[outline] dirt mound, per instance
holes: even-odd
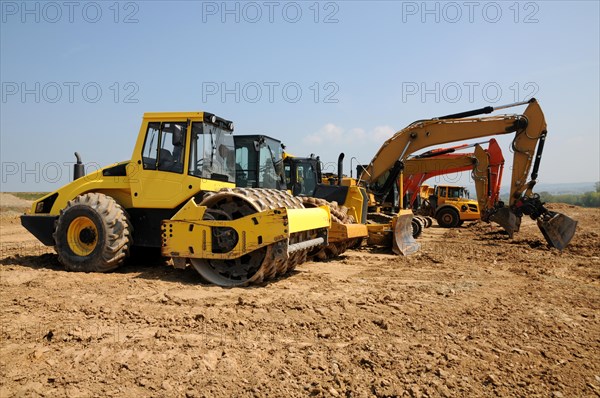
[[[66,273],[52,249],[41,245],[19,225],[17,217],[2,220],[0,266],[0,312],[1,370],[0,396],[185,396],[189,397],[270,396],[410,396],[598,396],[600,392],[600,258],[598,227],[600,210],[573,207],[563,211],[579,221],[576,237],[564,252],[548,248],[534,221],[526,218],[512,240],[497,227],[478,222],[455,230],[434,227],[423,230],[420,253],[405,258],[366,248],[348,252],[339,259],[321,263],[304,263],[291,275],[261,287],[225,289],[203,284],[193,269],[179,270],[144,260],[134,261],[110,274]]]
[[[12,194],[8,193],[0,193],[0,217],[6,217],[13,216],[17,214],[21,214],[28,210],[31,207],[32,201],[22,199]]]
[[[546,203],[545,205],[549,210],[553,210],[558,211],[568,209],[574,209],[578,208],[578,206],[562,203]]]

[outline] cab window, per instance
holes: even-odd
[[[235,148],[236,168],[236,186],[241,187],[255,187],[256,183],[256,172],[255,168],[250,166],[253,164],[250,160],[250,158],[254,158],[254,152],[250,151],[248,146],[241,146]],[[248,142],[249,145],[252,145],[252,142]]]
[[[213,125],[197,122],[192,123],[188,174],[197,177],[228,182],[235,182],[236,173],[235,154],[235,149],[233,137],[231,133]]]
[[[185,146],[186,126],[186,122],[153,122],[148,124],[148,128],[144,145],[142,156],[144,169],[155,170],[179,173],[183,173],[183,165],[185,153]]]

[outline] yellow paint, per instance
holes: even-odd
[[[332,223],[331,229],[329,231],[329,242],[338,242],[350,239],[364,237],[368,236],[369,231],[366,224],[344,224]]]
[[[294,233],[313,229],[324,228],[330,228],[330,212],[328,206],[320,206],[320,207],[305,209],[287,209],[290,233]]]

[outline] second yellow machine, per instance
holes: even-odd
[[[30,213],[22,216],[22,224],[44,244],[55,247],[60,260],[69,271],[102,272],[113,270],[123,263],[132,246],[161,248],[162,255],[174,258],[175,267],[185,267],[189,262],[207,281],[224,286],[245,285],[270,279],[286,273],[305,260],[307,252],[316,246],[327,244],[330,215],[328,207],[304,208],[300,200],[281,190],[235,188],[236,164],[232,122],[205,112],[182,113],[145,113],[131,160],[114,164],[84,176],[83,165],[79,159],[74,171],[74,181],[34,202]]]

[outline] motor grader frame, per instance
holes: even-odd
[[[178,267],[190,262],[206,280],[225,286],[245,285],[269,279],[287,272],[306,259],[306,254],[312,247],[326,244],[331,216],[327,207],[303,208],[302,204],[283,191],[235,188],[235,157],[232,122],[204,112],[180,112],[176,113],[145,113],[131,160],[114,164],[84,176],[80,164],[75,166],[74,181],[34,202],[29,214],[21,216],[22,224],[43,243],[55,247],[60,260],[68,270],[105,272],[115,269],[122,264],[133,246],[161,248],[163,255],[173,257]]]

